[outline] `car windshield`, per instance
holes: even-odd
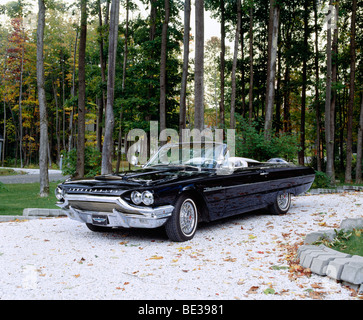
[[[205,143],[190,143],[173,144],[169,143],[160,148],[158,151],[144,167],[149,167],[159,165],[179,165],[206,168],[216,168],[224,161],[224,153],[227,147],[223,144],[213,143]]]

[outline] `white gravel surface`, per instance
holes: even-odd
[[[171,300],[176,299],[268,300],[337,299],[342,300],[359,299],[352,290],[329,278],[313,274],[309,277],[295,275],[287,269],[288,246],[302,241],[307,233],[323,229],[337,228],[343,219],[363,217],[363,193],[345,193],[343,194],[315,195],[295,197],[289,213],[283,216],[274,216],[263,213],[257,214],[247,214],[200,226],[194,239],[183,243],[173,243],[167,239],[165,233],[159,230],[124,230],[108,233],[96,233],[89,231],[85,225],[66,218],[39,219],[22,222],[5,222],[0,224],[0,300],[33,299],[131,299]]]

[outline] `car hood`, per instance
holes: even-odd
[[[158,166],[150,168],[144,168],[139,170],[123,172],[122,173],[114,174],[101,175],[88,179],[76,179],[68,181],[64,184],[84,184],[89,186],[102,185],[110,185],[112,184],[132,187],[156,185],[168,182],[185,180],[199,176],[206,176],[212,174],[210,171],[203,170],[199,170],[196,168],[181,166]]]

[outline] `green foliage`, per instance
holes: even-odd
[[[240,115],[236,114],[237,121],[236,130],[237,128],[236,137],[236,144],[237,156],[241,156],[250,158],[254,158],[261,161],[265,161],[274,157],[280,157],[290,161],[294,159],[299,149],[298,137],[296,135],[289,133],[283,133],[272,136],[270,140],[265,139],[263,131],[258,131],[255,124],[250,125],[247,120],[242,118]]]
[[[315,179],[313,183],[312,188],[327,188],[331,187],[331,181],[329,177],[323,172],[319,171],[315,171]]]
[[[85,177],[91,177],[100,174],[101,170],[102,154],[96,149],[92,147],[88,146],[85,149]],[[63,164],[62,173],[65,175],[69,175],[73,176],[76,174],[77,154],[77,149],[73,149],[69,152],[63,152]]]

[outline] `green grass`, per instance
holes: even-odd
[[[333,249],[347,254],[363,256],[363,229],[354,229],[351,231],[345,231],[341,230],[339,231],[335,230],[336,232],[336,236],[332,242],[326,240],[322,240],[319,244],[322,243],[327,246]]]
[[[50,188],[49,197],[45,198],[39,198],[40,183],[20,184],[2,184],[0,187],[0,215],[23,215],[23,208],[45,208],[54,209],[58,208],[55,204],[57,201],[54,194],[54,191],[57,185],[57,182],[50,182]]]

